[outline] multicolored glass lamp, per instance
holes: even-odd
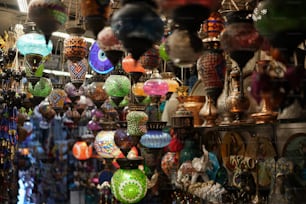
[[[122,67],[124,71],[130,75],[132,80],[132,84],[134,84],[138,82],[138,81],[145,71],[144,67],[139,62],[134,59],[133,59],[131,54],[128,54],[122,61]]]
[[[162,78],[157,69],[154,69],[152,74],[149,80],[145,81],[144,86],[144,92],[149,95],[151,99],[151,103],[147,110],[149,110],[149,121],[159,121],[160,117],[159,105],[161,96],[165,96],[167,93],[169,89],[167,82],[164,80]]]
[[[78,61],[76,61],[68,60],[67,63],[68,68],[72,84],[78,89],[79,88],[80,88],[83,83],[84,83],[86,75],[88,68],[88,63],[87,59],[83,58],[82,60]]]

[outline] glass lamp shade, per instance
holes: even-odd
[[[143,66],[139,62],[132,58],[132,57],[130,54],[126,56],[122,61],[122,66],[123,70],[127,73],[136,72],[141,72],[141,73],[145,72],[145,70]]]
[[[93,82],[88,85],[86,91],[86,96],[90,98],[97,107],[100,107],[103,103],[108,97],[108,96],[103,87],[104,87],[104,82],[96,81],[98,82]]]
[[[166,175],[170,178],[172,173],[176,172],[179,166],[179,160],[178,160],[176,152],[168,152],[162,157],[161,162],[161,168]]]
[[[16,43],[17,48],[19,52],[23,55],[32,54],[38,54],[44,56],[45,56],[49,55],[52,51],[53,45],[51,41],[50,40],[46,46],[46,41],[44,36],[40,34],[36,33],[27,33],[29,34],[25,34],[19,37]]]
[[[94,143],[94,147],[98,155],[99,155],[104,158],[112,158],[116,157],[120,154],[120,150],[116,145],[114,141],[114,137],[115,131],[105,131],[103,130],[97,133]]]
[[[70,36],[64,40],[64,47],[63,52],[66,59],[73,61],[71,62],[76,62],[81,60],[86,57],[88,51],[87,48],[87,43],[83,37],[81,36],[76,35],[72,35]]]
[[[122,203],[137,203],[142,200],[145,196],[147,191],[147,178],[144,173],[144,172],[139,169],[135,168],[136,169],[123,169],[121,168],[116,171],[113,175],[112,179],[111,180],[111,188],[112,192],[117,200],[118,200]]]
[[[249,17],[251,12],[243,10],[238,11],[233,11],[227,15],[227,23],[224,30],[221,32],[220,36],[221,48],[228,52],[238,51],[236,50],[252,51],[253,52],[259,49],[263,41],[262,37],[256,29],[253,23],[253,20]]]
[[[154,70],[152,74],[150,79],[146,81],[145,80],[144,87],[144,92],[149,95],[152,96],[165,96],[169,89],[168,85],[166,81],[162,79],[161,75],[158,72],[158,70]]]
[[[85,80],[86,75],[88,67],[88,65],[87,58],[86,60],[85,58],[81,60],[76,62],[69,60],[67,62],[68,69],[70,74],[71,82],[75,85],[76,85],[80,86]]]
[[[148,95],[144,92],[144,82],[138,82],[132,86],[132,93],[136,96],[144,96],[144,97]]]
[[[175,80],[175,75],[171,72],[164,72],[160,74],[162,75],[162,76],[165,81],[167,82],[168,86],[168,92],[177,92],[177,88],[179,87],[179,84],[177,80]]]
[[[62,110],[64,106],[66,98],[67,98],[67,94],[66,93],[63,89],[60,89],[56,88],[58,89],[53,89],[48,97],[50,105],[51,105],[54,110]]]
[[[76,87],[73,83],[69,82],[66,85],[65,83],[64,89],[68,96],[72,101],[76,101],[74,100],[77,99],[82,95],[84,94],[85,90],[84,86],[82,86],[79,88]]]
[[[40,78],[38,82],[33,86],[32,83],[29,83],[28,87],[28,91],[34,96],[41,97],[47,97],[51,92],[53,87],[51,81],[47,78],[43,77],[41,78]]]
[[[169,133],[164,132],[161,130],[148,130],[146,134],[145,134],[141,137],[140,142],[144,147],[151,148],[162,148],[166,146],[170,143],[171,137]]]
[[[74,157],[79,160],[85,160],[89,159],[92,155],[93,148],[91,147],[93,146],[88,146],[86,142],[84,141],[78,141],[73,145],[72,152]]]
[[[111,27],[107,26],[100,31],[97,37],[97,42],[100,48],[101,49],[106,52],[106,51],[110,51],[117,50],[124,51],[124,50],[123,46],[115,35]]]
[[[106,80],[104,84],[104,89],[109,96],[119,97],[123,97],[129,94],[129,93],[131,89],[131,83],[127,76],[121,75],[110,75]]]
[[[131,111],[126,115],[127,127],[127,133],[131,136],[136,136],[140,137],[146,133],[147,131],[146,122],[147,124],[148,119],[148,115],[143,111]]]
[[[158,67],[160,67],[159,66],[161,62],[161,57],[160,59],[159,50],[155,47],[153,47],[148,50],[141,56],[139,60],[142,66],[146,69],[152,70]]]
[[[112,16],[111,21],[111,26],[115,34],[122,43],[126,51],[130,52],[135,60],[138,60],[147,50],[151,48],[154,43],[160,41],[163,35],[164,31],[164,24],[157,12],[153,8],[148,5],[141,3],[133,3],[129,4],[126,4]]]
[[[99,47],[97,43],[98,42],[95,42],[90,49],[88,59],[90,67],[96,72],[100,74],[106,74],[110,72],[114,69],[114,67],[110,60],[106,57],[105,52],[101,49]]]

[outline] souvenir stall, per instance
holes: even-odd
[[[305,57],[306,19],[304,15],[305,1],[249,0],[238,1],[190,0],[181,1],[161,0],[136,0],[107,1],[79,0],[75,2],[66,0],[30,0],[26,21],[23,28],[16,26],[2,35],[0,43],[0,80],[0,112],[0,203],[97,203],[101,204],[164,203],[185,204],[189,203],[230,204],[236,203],[271,204],[298,204],[306,202],[306,129],[305,106],[306,102]],[[53,32],[65,29],[66,37],[54,39]],[[94,38],[88,42],[88,32]]]

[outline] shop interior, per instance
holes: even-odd
[[[306,45],[306,2],[302,0],[128,0],[1,0],[0,7],[0,203],[9,204],[170,204],[306,204],[306,72],[305,67]]]

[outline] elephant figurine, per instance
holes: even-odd
[[[205,170],[212,169],[212,165],[209,159],[209,152],[206,150],[205,145],[202,145],[202,149],[203,153],[202,157],[199,158],[195,157],[192,161],[192,166],[194,170],[192,174],[191,183],[192,184],[196,183],[199,176],[201,177],[204,182],[206,182],[210,180]]]

